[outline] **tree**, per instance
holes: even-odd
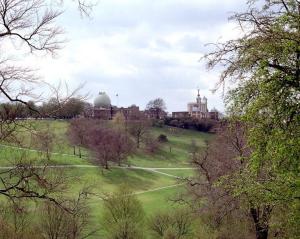
[[[115,116],[113,118],[113,124],[116,129],[120,131],[127,131],[127,122],[123,113],[119,112],[117,112]]]
[[[92,121],[84,118],[78,118],[80,119],[75,119],[71,120],[67,131],[67,135],[69,140],[74,146],[74,156],[76,153],[75,145],[76,146],[78,147],[79,155],[80,159],[82,157],[81,150],[82,147],[87,146],[88,138],[89,131],[93,129],[93,126]]]
[[[106,169],[110,168],[109,167],[109,162],[117,163],[121,166],[121,162],[126,160],[129,155],[133,153],[133,145],[132,141],[125,132],[117,131],[111,128],[105,128],[102,126],[98,127],[95,127],[89,130],[88,133],[87,146],[92,152],[94,161],[99,164]]]
[[[35,128],[27,122],[20,122],[18,119],[18,113],[25,117],[23,109],[19,111],[20,105],[22,105],[36,116],[42,114],[33,103],[40,100],[34,93],[34,89],[39,89],[45,86],[49,86],[51,93],[55,94],[56,98],[61,106],[72,96],[76,95],[76,90],[72,92],[68,92],[66,97],[62,97],[59,91],[60,87],[56,88],[40,80],[36,75],[36,71],[25,65],[25,61],[22,62],[14,59],[20,59],[20,55],[24,57],[33,53],[40,54],[54,54],[61,48],[64,41],[62,35],[62,29],[55,22],[61,13],[59,6],[44,0],[0,0],[0,35],[1,47],[10,46],[18,46],[11,50],[1,49],[0,58],[0,97],[1,101],[8,101],[13,103],[13,107],[1,106],[0,115],[0,140],[11,140],[16,144],[20,143],[16,139],[18,131],[22,131],[26,136],[35,135],[39,135]],[[40,200],[48,201],[66,210],[63,204],[63,200],[58,196],[58,192],[66,190],[66,186],[64,182],[65,176],[61,178],[59,172],[54,175],[49,172],[48,163],[39,167],[35,166],[33,161],[25,152],[19,156],[11,155],[15,158],[16,164],[0,172],[0,196],[14,203],[22,199],[36,201]],[[83,11],[90,6],[81,0],[78,0],[79,8]],[[46,142],[47,151],[51,137],[45,139],[44,136],[39,134],[43,139],[43,143]],[[48,117],[52,117],[51,112],[45,112]],[[18,109],[16,111],[13,109],[16,105]],[[18,234],[15,238],[20,238]],[[32,239],[35,235],[30,236]]]
[[[155,137],[149,135],[145,140],[145,148],[147,152],[151,154],[156,153],[158,152],[161,147],[160,143],[157,138],[153,138]]]
[[[196,155],[196,153],[198,153],[200,148],[199,145],[198,146],[196,142],[193,138],[191,141],[191,143],[189,147],[189,152],[192,156],[193,159]]]
[[[135,150],[134,143],[132,140],[126,133],[122,132],[116,132],[116,135],[113,147],[115,152],[116,161],[120,167],[121,165],[121,163],[127,160],[128,157],[133,154]]]
[[[67,119],[73,118],[83,113],[84,107],[85,102],[82,99],[74,97],[70,97],[63,106],[62,110],[61,111],[60,117],[63,118],[69,118]]]
[[[102,196],[104,203],[104,209],[102,221],[103,221],[103,226],[107,235],[106,239],[107,238],[122,239],[140,239],[144,238],[144,219],[145,215],[141,204],[139,200],[130,192],[126,186],[125,187],[121,187],[118,191],[110,195]]]
[[[50,128],[50,126],[51,125],[47,124],[45,129],[42,129],[33,133],[32,137],[33,139],[33,144],[34,148],[35,148],[43,153],[47,154],[46,155],[46,159],[49,160],[51,159],[51,151],[53,150],[54,142],[54,135]]]
[[[164,100],[161,98],[156,98],[156,99],[149,101],[147,105],[146,106],[146,110],[147,110],[151,113],[153,112],[155,116],[156,119],[160,119],[161,118],[161,114],[166,110],[166,106]]]
[[[176,209],[172,211],[159,212],[153,215],[149,220],[149,228],[153,234],[153,238],[163,238],[163,239],[167,238],[180,239],[189,238],[193,238],[193,231],[192,226],[193,220],[190,211],[184,208]]]
[[[192,163],[197,169],[197,176],[191,180],[187,178],[188,184],[188,202],[196,213],[198,213],[204,224],[215,230],[217,235],[221,238],[225,237],[229,239],[238,238],[253,238],[251,229],[256,225],[253,220],[253,227],[249,226],[251,221],[250,215],[251,209],[250,204],[252,200],[245,195],[242,197],[234,195],[231,189],[232,183],[234,178],[240,176],[240,172],[244,169],[248,155],[249,157],[250,151],[245,140],[246,130],[241,122],[236,121],[230,123],[226,122],[222,124],[220,130],[212,141],[208,142],[205,151],[196,145],[192,144],[191,155]],[[259,213],[259,219],[260,223],[269,226],[269,218],[264,216],[263,213]],[[236,231],[233,226],[237,224],[238,229]],[[244,230],[245,226],[249,228]]]
[[[42,106],[40,107],[39,112],[41,112],[43,116],[65,119],[68,119],[76,117],[84,113],[84,109],[85,105],[86,104],[82,98],[77,97],[73,96],[69,96],[62,100],[57,96],[58,97],[53,97],[48,100],[48,102],[44,102]]]
[[[110,129],[109,129],[98,127],[89,132],[88,145],[87,143],[88,147],[92,152],[93,156],[93,161],[94,161],[98,164],[99,164],[106,169],[109,169],[109,164],[108,166],[109,161],[114,161],[115,157],[115,154],[113,145],[115,142],[115,136],[114,132]]]
[[[29,238],[38,239],[42,239],[42,233],[31,223],[31,219],[29,214],[30,208],[23,202],[26,200],[19,200],[21,201],[13,202],[9,201],[1,205],[0,212],[0,224],[1,228],[0,235],[1,238],[5,238],[18,239],[16,238],[25,239],[31,239]]]
[[[299,148],[300,130],[300,109],[299,104],[300,80],[300,3],[296,0],[270,0],[263,3],[255,1],[248,1],[248,11],[234,14],[231,19],[236,21],[239,25],[243,34],[237,39],[218,44],[216,50],[204,56],[208,61],[208,67],[212,68],[218,65],[222,65],[224,69],[220,77],[220,83],[224,83],[228,79],[237,81],[237,85],[227,96],[228,111],[247,125],[247,142],[252,151],[242,171],[231,183],[231,188],[234,195],[246,196],[251,203],[250,208],[251,215],[256,225],[256,238],[261,239],[269,238],[268,226],[261,223],[258,216],[267,213],[266,219],[268,220],[271,212],[284,206],[289,219],[285,221],[287,236],[291,238],[299,236],[299,232],[292,229],[298,224],[297,209],[299,202],[300,187],[296,183],[299,178],[299,164],[300,152]]]
[[[46,201],[40,209],[40,215],[41,219],[38,225],[41,232],[43,232],[44,236],[43,238],[52,239],[54,238],[59,239],[73,239],[86,238],[96,232],[95,230],[91,231],[92,232],[87,231],[87,227],[90,223],[89,218],[89,209],[87,205],[88,192],[84,189],[79,193],[77,198],[73,200],[69,200],[66,202],[71,211],[67,211]]]
[[[149,131],[150,123],[149,121],[143,118],[141,119],[128,121],[128,130],[131,135],[135,138],[137,148],[141,148],[140,147],[141,142],[145,140]]]

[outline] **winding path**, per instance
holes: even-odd
[[[130,166],[110,166],[113,168],[117,168],[139,170],[143,170],[163,175],[177,179],[182,179],[181,177],[171,174],[159,171],[157,170],[190,170],[197,169],[194,167],[177,168],[175,167],[150,167]],[[46,167],[49,168],[99,168],[100,166],[93,165],[77,164],[65,164],[63,165],[40,165],[32,166],[30,167],[37,168],[41,168],[41,169]],[[179,186],[184,185],[184,183],[180,183],[178,184],[170,185],[156,188],[142,191],[135,192],[132,194],[137,195],[143,194],[145,193],[158,191]],[[40,152],[42,151],[38,150],[27,148],[13,146],[0,144],[1,147],[14,148],[16,149],[29,151],[34,152]],[[79,157],[75,155],[60,153],[53,152],[50,154],[57,155]],[[15,168],[14,166],[0,166],[0,170],[7,170]]]

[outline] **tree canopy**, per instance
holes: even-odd
[[[278,209],[284,205],[285,213],[289,214],[288,224],[293,225],[297,224],[297,208],[299,208],[299,196],[300,190],[299,186],[300,132],[300,106],[299,102],[300,90],[300,2],[296,0],[270,0],[266,1],[248,1],[248,8],[246,12],[235,14],[230,18],[239,24],[241,33],[239,38],[216,44],[215,50],[205,55],[209,69],[222,65],[223,70],[220,76],[220,84],[224,84],[228,80],[232,80],[238,85],[227,94],[226,103],[230,116],[243,122],[247,127],[246,138],[247,144],[251,149],[251,154],[243,159],[246,164],[244,168],[238,172],[231,182],[227,178],[223,182],[231,188],[233,195],[247,198],[247,202],[256,225],[262,222],[256,221],[260,209],[264,208],[270,212]],[[257,231],[257,238],[267,238],[268,232]],[[289,238],[294,238],[297,233],[291,229]],[[263,230],[269,230],[266,226]]]

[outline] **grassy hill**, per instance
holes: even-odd
[[[204,146],[205,140],[209,140],[212,136],[209,134],[186,130],[167,127],[161,128],[151,128],[151,134],[156,137],[161,134],[167,135],[168,142],[162,144],[161,150],[154,154],[146,154],[142,149],[129,159],[130,168],[119,168],[114,166],[109,170],[103,170],[90,162],[87,151],[84,152],[85,157],[81,158],[73,154],[73,147],[69,144],[65,134],[68,126],[68,121],[39,121],[29,122],[39,129],[48,128],[54,133],[55,137],[51,158],[54,165],[66,165],[62,168],[51,168],[51,174],[62,172],[70,189],[65,194],[72,195],[76,195],[83,186],[89,186],[92,190],[93,194],[89,201],[92,213],[91,220],[93,225],[99,225],[101,221],[101,213],[102,207],[101,194],[112,192],[125,183],[141,201],[147,215],[150,215],[156,211],[178,206],[173,204],[169,199],[176,197],[176,195],[184,190],[184,186],[178,177],[188,177],[193,175],[194,171],[189,163],[189,148],[193,139],[200,146]],[[20,132],[21,147],[12,145],[7,142],[1,142],[0,151],[0,166],[12,166],[23,154],[37,165],[44,164],[39,158],[41,154],[37,149],[31,147],[31,140],[25,132]]]

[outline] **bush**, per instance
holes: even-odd
[[[174,118],[168,117],[170,118],[166,118],[164,122],[165,124],[166,125],[180,128],[189,129],[193,129],[199,131],[206,132],[210,132],[218,125],[218,121],[213,120],[209,119],[205,119],[187,118]]]
[[[168,139],[166,135],[162,134],[160,134],[157,139],[159,140],[157,141],[164,143],[164,142],[168,142]]]
[[[152,123],[153,126],[161,128],[163,127],[165,123],[164,120],[154,120]]]

